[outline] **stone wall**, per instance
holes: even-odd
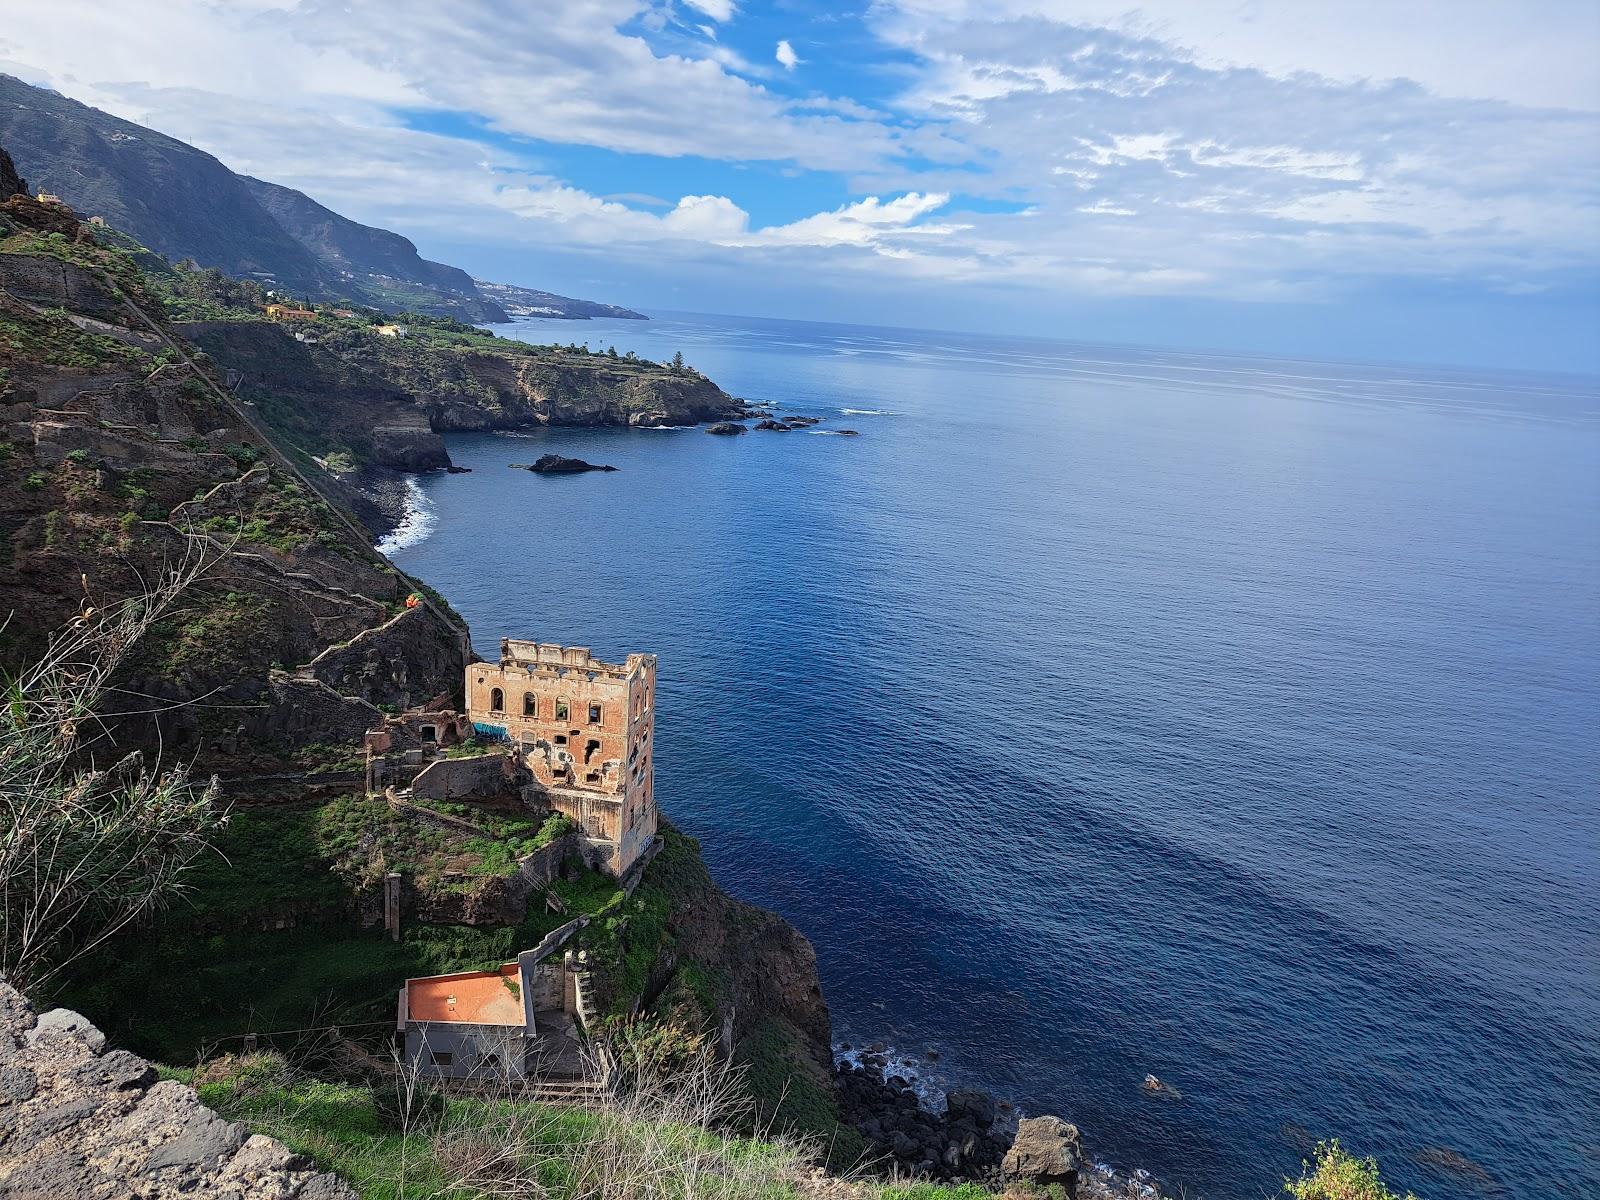
[[[158,1081],[150,1063],[122,1050],[105,1051],[105,1036],[79,1014],[59,1009],[38,1015],[24,997],[0,979],[0,1195],[9,1200],[132,1200],[175,1200],[202,1196],[214,1200],[356,1200],[356,1193],[336,1176],[315,1172],[309,1159],[206,1108],[192,1088],[174,1081]]]
[[[417,798],[445,801],[485,801],[518,795],[518,783],[521,772],[509,755],[501,753],[464,758],[438,758],[429,763],[411,782],[412,795]]]

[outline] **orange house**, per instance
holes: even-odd
[[[273,303],[265,305],[265,314],[272,321],[313,320],[317,319],[317,314],[313,310]]]

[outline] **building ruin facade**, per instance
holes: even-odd
[[[528,803],[568,815],[602,856],[610,873],[620,878],[655,841],[658,822],[653,790],[653,728],[656,657],[648,654],[630,654],[622,665],[596,660],[586,648],[503,638],[499,664],[473,663],[466,668],[465,689],[467,713],[477,734],[506,739],[533,780],[526,785]]]

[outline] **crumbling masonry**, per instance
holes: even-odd
[[[503,639],[499,664],[473,663],[466,669],[465,692],[468,715],[477,733],[507,739],[531,777],[524,797],[531,806],[548,808],[573,818],[614,876],[622,876],[655,840],[658,822],[653,792],[652,745],[656,657],[648,654],[630,654],[623,665],[600,662],[585,648]]]

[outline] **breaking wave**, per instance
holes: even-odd
[[[437,514],[434,504],[413,476],[405,479],[405,513],[398,525],[377,543],[376,548],[382,554],[391,555],[419,544],[433,532],[437,525]]]

